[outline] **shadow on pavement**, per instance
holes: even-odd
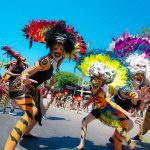
[[[66,120],[66,119],[65,118],[55,117],[47,117],[48,120]],[[18,112],[17,113],[18,118],[19,116],[23,116],[24,112],[23,111],[20,111]],[[67,120],[68,121],[69,121],[71,120]]]
[[[73,149],[79,144],[80,140],[79,138],[70,137],[66,136],[68,137],[58,137],[44,138],[40,138],[37,140],[24,140],[20,141],[20,146],[22,146],[22,147],[27,149],[28,150],[40,150],[40,149],[44,150],[48,150],[63,149]],[[107,146],[96,145],[91,141],[87,140],[86,143],[86,148],[87,146],[86,150],[100,150],[98,149],[105,150],[111,150],[113,149],[113,145],[109,143],[108,145],[107,143]]]
[[[17,111],[17,116],[23,116],[24,112],[23,111],[19,111],[18,113]]]
[[[47,120],[60,120],[71,121],[66,119],[65,118],[57,117],[47,117]],[[17,112],[17,116],[20,117],[18,116],[23,116],[23,113],[25,112]]]
[[[40,138],[36,140],[24,140],[20,141],[20,146],[28,150],[54,150],[61,149],[68,150],[66,149],[74,150],[77,145],[79,144],[80,140],[79,138],[69,137],[70,136],[66,136],[62,137],[58,137],[44,138]],[[95,145],[92,141],[86,140],[86,150],[112,150],[113,148],[113,144],[109,143],[106,144],[106,146],[102,145]],[[140,148],[138,147],[137,146],[136,150],[149,150],[150,148],[150,144],[148,143],[141,143]],[[128,146],[124,145],[123,146],[123,150],[129,150]]]
[[[150,143],[138,142],[135,144],[141,147],[142,147],[141,150],[143,149],[146,150],[150,150]],[[139,150],[140,150],[140,149],[139,149]]]
[[[54,117],[47,117],[48,120],[62,120],[71,121],[69,120],[64,119],[66,118]]]

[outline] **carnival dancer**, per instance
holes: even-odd
[[[144,99],[148,101],[145,102],[146,112],[144,117],[144,121],[143,123],[140,127],[139,129],[140,129],[136,136],[131,139],[134,141],[139,141],[141,142],[145,140],[146,139],[142,136],[145,135],[150,129],[150,64],[148,67],[147,65],[146,72],[146,81],[148,84],[147,89],[143,90],[146,92],[144,98]]]
[[[78,114],[80,110],[81,112],[81,108],[80,104],[81,106],[82,97],[80,96],[76,96],[75,99],[77,103],[77,112]]]
[[[1,103],[2,95],[4,95],[5,94],[6,88],[4,81],[3,83],[3,78],[0,77],[0,101]],[[2,113],[1,110],[0,113]]]
[[[63,91],[63,95],[61,100],[62,102],[62,107],[65,111],[66,105],[66,100],[69,93],[69,91],[65,89]]]
[[[48,110],[51,104],[53,103],[54,99],[54,77],[52,76],[50,80],[49,87],[47,87],[43,94],[43,98],[42,102],[43,100],[42,104],[43,103],[46,110],[45,115],[44,113],[43,119],[47,120],[47,116],[46,113]]]
[[[144,111],[145,107],[145,101],[148,101],[149,99],[148,93],[145,93],[145,89],[147,88],[147,83],[148,77],[147,77],[149,73],[147,69],[150,64],[149,57],[150,59],[150,43],[148,37],[133,36],[128,33],[129,32],[124,32],[122,36],[121,36],[116,39],[113,38],[113,40],[111,44],[110,45],[110,49],[114,51],[115,55],[118,59],[124,63],[129,70],[129,77],[131,81],[132,79],[132,84],[131,86],[135,91],[139,93],[139,97],[142,99],[137,100],[136,98],[133,102],[133,99],[132,101],[135,105],[138,103],[140,104],[138,110],[143,111]],[[146,133],[146,128],[144,132],[142,131],[143,125],[140,125],[140,130],[139,134],[132,138],[133,141],[137,140],[141,140],[143,139],[142,134]],[[148,118],[146,117],[145,117],[146,119]],[[140,133],[141,131],[141,135]]]
[[[131,112],[138,111],[140,109],[142,109],[140,105],[140,99],[137,92],[132,88],[129,86],[131,85],[127,85],[119,89],[116,95],[111,98],[112,102],[113,101],[121,107],[128,112],[133,113]],[[116,129],[113,136],[109,138],[109,140],[111,143],[115,143],[118,147],[120,146],[123,139],[123,137],[122,136],[118,136],[118,133]],[[130,123],[129,128],[128,127],[128,132],[134,127],[132,122],[129,119]],[[136,104],[135,102],[136,100]]]
[[[34,137],[30,133],[31,129],[34,127],[38,120],[39,124],[41,124],[41,113],[44,114],[46,109],[44,108],[40,108],[40,96],[37,87],[45,81],[51,78],[54,69],[57,69],[61,64],[65,57],[70,59],[76,56],[76,52],[83,53],[86,51],[86,47],[82,37],[78,35],[78,33],[74,31],[74,28],[66,25],[65,21],[46,21],[44,20],[36,21],[32,20],[29,26],[25,26],[24,32],[26,36],[30,41],[30,48],[32,45],[33,40],[37,42],[45,43],[47,48],[49,48],[49,54],[43,57],[39,60],[32,66],[22,72],[22,73],[19,77],[15,79],[10,88],[10,94],[15,100],[20,109],[24,111],[24,115],[21,117],[12,131],[6,143],[4,150],[14,150],[17,144],[21,137],[27,138]]]
[[[60,90],[54,92],[55,98],[55,102],[57,108],[58,106],[58,109],[61,105],[61,100],[62,94]]]
[[[91,55],[88,57],[84,57],[84,62],[79,65],[78,67],[82,72],[84,76],[85,76],[89,75],[91,79],[91,90],[92,94],[91,97],[91,101],[95,100],[96,102],[96,108],[91,111],[91,113],[86,116],[82,121],[81,134],[81,138],[80,143],[77,149],[84,149],[87,130],[87,125],[91,122],[96,119],[98,119],[104,123],[109,126],[115,127],[116,128],[118,132],[118,136],[123,136],[125,139],[130,148],[131,149],[135,149],[135,145],[134,144],[131,140],[127,133],[130,124],[130,120],[134,122],[141,123],[141,118],[137,116],[135,116],[135,113],[130,113],[121,108],[121,107],[111,100],[110,97],[116,93],[116,89],[125,85],[126,83],[127,77],[126,70],[119,62],[115,60],[110,60],[112,59],[108,56],[99,54],[97,55]],[[115,150],[117,150],[121,149],[121,144],[119,148],[116,144],[114,146]],[[90,101],[85,104],[87,106]]]
[[[6,107],[8,102],[11,98],[9,94],[9,87],[10,87],[12,82],[20,75],[22,71],[26,69],[28,66],[29,65],[25,62],[25,58],[24,58],[20,55],[14,50],[12,50],[9,46],[6,46],[2,47],[2,51],[3,49],[7,55],[7,57],[9,57],[11,61],[4,67],[7,69],[7,70],[5,74],[4,75],[3,79],[0,81],[3,82],[5,85],[5,90],[6,88],[5,92],[2,97],[2,105],[3,111],[1,112],[5,112]],[[14,109],[16,105],[14,101],[12,99],[11,101],[12,107],[9,113],[11,115],[16,115],[16,112],[15,114]],[[16,60],[11,60],[13,58]]]
[[[70,103],[69,108],[70,110],[74,110],[75,100],[75,96],[74,95],[70,97]]]

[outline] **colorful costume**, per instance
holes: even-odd
[[[41,20],[39,21],[31,21],[30,25],[25,27],[24,31],[26,36],[30,41],[30,48],[33,41],[45,43],[47,48],[50,48],[50,53],[46,56],[37,61],[34,65],[27,69],[22,72],[21,76],[14,80],[10,88],[10,94],[15,100],[18,105],[24,112],[24,114],[17,123],[15,127],[9,137],[5,146],[5,150],[13,150],[16,146],[17,143],[25,132],[25,130],[27,135],[34,126],[37,119],[41,125],[41,118],[40,99],[39,93],[37,87],[46,80],[50,79],[53,73],[53,70],[58,68],[62,62],[65,57],[70,59],[76,56],[76,53],[79,52],[83,53],[87,50],[84,42],[81,36],[79,36],[77,32],[75,32],[73,27],[67,26],[64,21],[49,21]],[[44,114],[44,109],[43,112]]]
[[[123,35],[116,39],[113,39],[113,41],[110,46],[110,49],[114,51],[116,56],[126,65],[129,70],[130,79],[132,80],[132,88],[136,90],[134,91],[138,91],[142,90],[142,88],[147,86],[147,80],[149,80],[149,72],[150,70],[148,69],[150,64],[150,42],[148,37],[142,37],[129,35],[126,31]],[[143,125],[140,128],[140,132],[132,139],[137,140],[143,137],[140,135],[144,135],[150,128],[149,124],[150,120],[150,117],[149,108],[146,113],[146,114]],[[140,92],[139,96],[143,97],[144,94],[144,99],[146,99],[146,98],[149,93],[144,93]],[[144,103],[144,100],[141,99],[140,102]],[[148,97],[146,101],[149,100],[149,97]],[[142,106],[138,107],[141,109]]]
[[[83,98],[80,96],[76,96],[75,99],[77,103],[77,112],[78,114],[81,108],[80,104],[81,106],[81,102]]]
[[[141,127],[139,132],[138,133],[133,139],[136,140],[140,140],[138,139],[143,140],[144,139],[142,135],[145,135],[150,129],[150,101],[148,101],[147,101],[149,106],[148,107],[146,111],[145,118],[144,116],[144,121]],[[147,69],[146,72],[146,78],[149,86],[150,84],[150,65],[145,69]],[[146,96],[150,95],[150,86],[149,89],[147,91],[147,95]],[[150,96],[147,98],[150,100]]]
[[[99,54],[97,55],[90,55],[89,57],[85,57],[83,62],[78,67],[82,72],[84,76],[85,76],[89,75],[91,79],[91,88],[92,92],[91,101],[95,100],[96,106],[96,108],[92,110],[91,114],[96,118],[103,122],[105,124],[109,126],[115,127],[117,129],[115,135],[117,141],[115,145],[115,149],[118,150],[121,146],[121,142],[122,144],[123,136],[125,138],[127,143],[131,149],[135,148],[134,144],[131,140],[127,133],[127,131],[129,127],[129,118],[124,114],[125,112],[122,108],[109,98],[111,97],[111,96],[116,94],[118,88],[123,86],[126,84],[127,78],[127,74],[126,69],[122,66],[121,66],[120,62],[111,59],[109,56]],[[82,131],[81,132],[81,138],[82,140],[84,133],[82,136]],[[83,126],[81,130],[85,131],[84,130]]]
[[[62,107],[65,111],[66,105],[66,100],[69,93],[69,91],[65,89],[63,91],[63,95],[61,100],[62,102]]]
[[[127,84],[127,85],[119,89],[116,95],[115,95],[110,99],[113,101],[121,107],[128,112],[132,113],[133,112],[136,110],[140,109],[139,108],[140,103],[134,104],[133,105],[132,99],[134,99],[137,95],[137,94],[134,90],[134,89],[129,87],[131,86]],[[109,141],[112,143],[114,143],[115,138],[117,140],[119,139],[116,136],[117,131],[116,129],[113,136],[109,138]],[[130,122],[130,126],[129,126],[128,130],[129,132],[132,128],[133,130],[133,124],[134,123]]]
[[[10,97],[11,100],[11,98],[9,94],[9,87],[11,84],[22,71],[28,67],[28,65],[25,61],[25,59],[14,50],[10,50],[12,49],[8,46],[4,46],[3,48],[2,46],[2,50],[7,51],[4,53],[8,55],[6,56],[10,58],[10,59],[14,58],[17,60],[11,60],[5,67],[7,70],[3,77],[4,78],[0,81],[4,83],[2,84],[5,84],[5,92],[2,97],[2,108],[5,109],[5,107],[6,107]]]

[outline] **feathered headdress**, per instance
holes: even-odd
[[[91,49],[87,50],[83,55],[81,54],[79,54],[77,58],[72,60],[75,61],[76,65],[74,70],[76,70],[81,63],[83,62],[85,57],[90,57],[90,55],[96,55],[100,54],[104,55],[108,55],[112,58],[114,58],[114,53],[115,52],[104,49],[92,49],[90,50]]]
[[[150,83],[150,65],[148,65],[146,69],[146,79],[148,82],[149,85]]]
[[[133,74],[137,73],[141,73],[145,75],[146,76],[147,69],[146,69],[150,64],[149,60],[145,58],[145,54],[137,55],[139,54],[133,54],[129,55],[129,57],[125,60],[128,64],[128,67],[131,73]]]
[[[83,62],[78,67],[80,71],[81,71],[84,76],[96,76],[103,79],[105,82],[109,84],[109,87],[112,87],[114,89],[121,87],[125,85],[127,80],[127,73],[126,69],[122,66],[121,65],[119,61],[113,60],[108,56],[106,55],[97,54],[99,55],[92,55],[92,53],[89,57],[85,57]]]
[[[124,32],[123,35],[116,39],[113,39],[112,43],[110,45],[109,49],[113,51],[116,58],[118,59],[126,65],[129,70],[129,74],[132,76],[138,73],[142,73],[146,78],[147,69],[146,69],[150,62],[149,63],[150,55],[150,42],[148,37],[142,37],[129,35],[129,33],[128,32]]]
[[[24,58],[14,50],[13,50],[8,46],[3,46],[1,49],[5,51],[7,51],[2,55],[5,55],[6,53],[7,57],[9,57],[10,59],[14,58],[21,61],[25,61],[25,58]]]
[[[7,69],[7,66],[12,63],[17,63],[15,62],[19,61],[23,62],[25,66],[29,66],[28,65],[25,61],[27,59],[24,58],[14,50],[13,50],[8,46],[2,46],[4,47],[0,48],[6,52],[2,55],[5,55],[6,54],[9,59],[10,57],[11,62],[10,60],[9,64],[5,65]],[[17,60],[12,60],[12,58],[15,58]]]
[[[78,52],[82,54],[85,53],[86,49],[86,47],[85,43],[83,39],[78,33],[74,31],[74,27],[69,26],[66,26],[66,22],[61,20],[55,21],[48,21],[44,20],[36,21],[32,20],[29,25],[25,25],[25,27],[23,30],[25,34],[26,38],[30,40],[30,47],[32,46],[32,42],[34,41],[36,42],[45,43],[47,47],[51,48],[55,43],[55,42],[59,42],[63,44],[66,53],[66,57],[71,58],[76,58],[76,53]]]
[[[117,58],[118,56],[119,58],[120,55],[121,59],[128,57],[131,54],[135,53],[142,54],[144,53],[145,54],[145,58],[149,58],[150,56],[150,42],[148,38],[149,37],[142,37],[129,35],[129,33],[128,32],[124,32],[122,36],[121,36],[116,39],[113,38],[112,42],[109,47],[109,49],[114,51]]]

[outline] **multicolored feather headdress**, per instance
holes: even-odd
[[[150,64],[149,60],[145,58],[145,54],[137,55],[139,54],[132,54],[125,60],[128,64],[128,68],[132,74],[133,75],[137,73],[141,73],[146,76],[147,69],[146,69]]]
[[[150,65],[148,65],[146,69],[146,81],[147,79],[149,86],[150,84]]]
[[[150,41],[148,37],[142,37],[129,35],[129,33],[128,32],[124,32],[123,35],[116,39],[113,39],[112,43],[110,45],[109,49],[112,50],[113,50],[115,57],[121,61],[126,65],[129,70],[130,75],[132,76],[138,73],[142,73],[146,78],[146,68],[150,63],[149,58],[150,60]]]
[[[7,57],[9,57],[10,59],[14,58],[21,61],[25,61],[25,58],[24,58],[14,50],[13,50],[8,46],[3,46],[1,49],[5,51],[7,51],[2,55],[5,55],[6,53]]]
[[[145,58],[149,58],[150,56],[150,42],[148,37],[142,37],[129,35],[129,33],[128,32],[124,32],[122,36],[121,36],[116,39],[113,38],[113,40],[109,47],[109,49],[114,51],[117,58],[118,56],[119,58],[120,55],[121,59],[128,57],[131,54],[135,53],[142,54],[144,53],[145,54]]]
[[[108,56],[106,55],[96,54],[98,55],[92,55],[92,53],[89,57],[85,57],[83,62],[78,66],[79,70],[81,71],[84,76],[96,76],[104,80],[106,84],[107,82],[111,88],[112,87],[114,89],[121,87],[125,85],[127,80],[127,73],[126,69],[122,66],[121,65],[119,61],[113,60]]]
[[[6,64],[5,66],[7,69],[7,65],[8,67],[10,63],[11,64],[16,63],[18,61],[22,61],[20,62],[24,63],[25,66],[28,67],[28,64],[24,61],[27,59],[24,58],[14,50],[13,50],[8,46],[2,46],[4,47],[0,48],[6,52],[2,55],[5,55],[6,54],[9,59],[10,57],[11,62],[10,60],[9,64]],[[17,60],[12,60],[12,58],[15,58]]]
[[[66,57],[70,58],[68,59],[75,58],[76,58],[76,54],[79,53],[83,54],[86,50],[86,46],[84,41],[82,37],[76,32],[74,31],[74,27],[69,26],[66,26],[66,22],[61,20],[55,21],[50,21],[42,20],[38,21],[32,20],[29,25],[25,25],[25,27],[23,30],[23,31],[25,34],[26,38],[30,40],[30,48],[32,45],[33,41],[36,42],[38,42],[46,44],[47,47],[50,48],[56,43],[54,42],[59,42],[63,44],[66,53]]]

